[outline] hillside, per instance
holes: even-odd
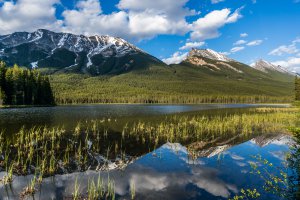
[[[134,71],[116,76],[103,76],[91,77],[86,75],[72,74],[57,74],[51,76],[51,82],[54,88],[55,95],[60,103],[212,103],[216,102],[233,103],[244,102],[248,103],[269,102],[289,102],[293,100],[294,84],[293,85],[294,77],[286,74],[284,80],[275,78],[270,74],[266,74],[254,69],[240,63],[230,63],[238,70],[244,71],[241,73],[226,67],[221,71],[212,71],[205,67],[200,67],[192,64],[184,60],[181,64],[167,66],[152,66],[147,69]],[[204,58],[208,62],[216,64],[217,61]]]

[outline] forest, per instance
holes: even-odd
[[[39,71],[35,70],[23,69],[16,65],[13,67],[8,67],[4,62],[0,62],[0,104],[9,106],[14,105],[54,105],[55,101],[48,77],[41,74]]]
[[[300,101],[300,77],[298,76],[296,76],[295,81],[295,97],[296,101]]]

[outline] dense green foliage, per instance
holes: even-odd
[[[300,101],[300,77],[296,76],[295,79],[295,99],[298,101]]]
[[[39,71],[19,68],[16,64],[13,68],[8,68],[4,62],[0,62],[0,85],[1,97],[4,105],[54,105],[54,99],[48,76],[41,75]]]
[[[50,81],[58,104],[100,103],[188,103],[244,103],[283,102],[292,102],[294,94],[293,77],[282,77],[274,79],[271,74],[263,74],[254,70],[243,67],[245,73],[241,74],[229,70],[220,72],[214,72],[194,66],[182,65],[167,66],[152,66],[146,69],[135,70],[128,73],[112,76],[97,76],[93,77],[81,74],[66,74],[64,73],[51,75]]]

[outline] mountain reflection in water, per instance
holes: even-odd
[[[71,198],[74,191],[74,185],[77,179],[80,187],[80,191],[87,191],[89,181],[93,179],[97,181],[99,174],[106,182],[108,178],[115,181],[115,191],[117,199],[131,199],[130,192],[130,187],[133,182],[135,186],[136,199],[226,199],[233,196],[239,192],[241,188],[257,188],[261,194],[263,199],[276,199],[276,197],[269,195],[262,190],[263,183],[255,175],[250,174],[251,168],[250,163],[257,162],[250,156],[259,154],[263,157],[271,162],[276,166],[282,166],[282,162],[285,157],[285,153],[289,151],[289,146],[294,142],[290,136],[282,135],[264,135],[255,138],[235,146],[234,143],[230,142],[217,146],[211,146],[204,149],[198,149],[196,158],[192,156],[190,150],[192,145],[183,146],[177,143],[166,143],[154,151],[140,157],[132,163],[127,166],[124,170],[96,171],[79,172],[65,175],[58,175],[44,179],[39,191],[34,194],[34,198],[43,200],[52,199],[56,199]],[[34,175],[23,177],[15,177],[12,186],[0,186],[0,199],[19,199],[19,194],[30,182]],[[1,172],[0,178],[4,176],[5,172]]]

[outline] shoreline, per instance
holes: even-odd
[[[172,105],[177,106],[175,105],[182,106],[187,105],[191,106],[204,105],[263,105],[286,106],[291,106],[295,105],[295,102],[288,102],[286,103],[197,103],[199,104],[191,103],[90,103],[70,104],[66,104],[46,105],[11,105],[13,106],[7,105],[0,105],[0,109],[5,109],[24,108],[30,108],[49,107],[55,107],[74,106],[84,106],[95,105],[93,106],[100,105]]]

